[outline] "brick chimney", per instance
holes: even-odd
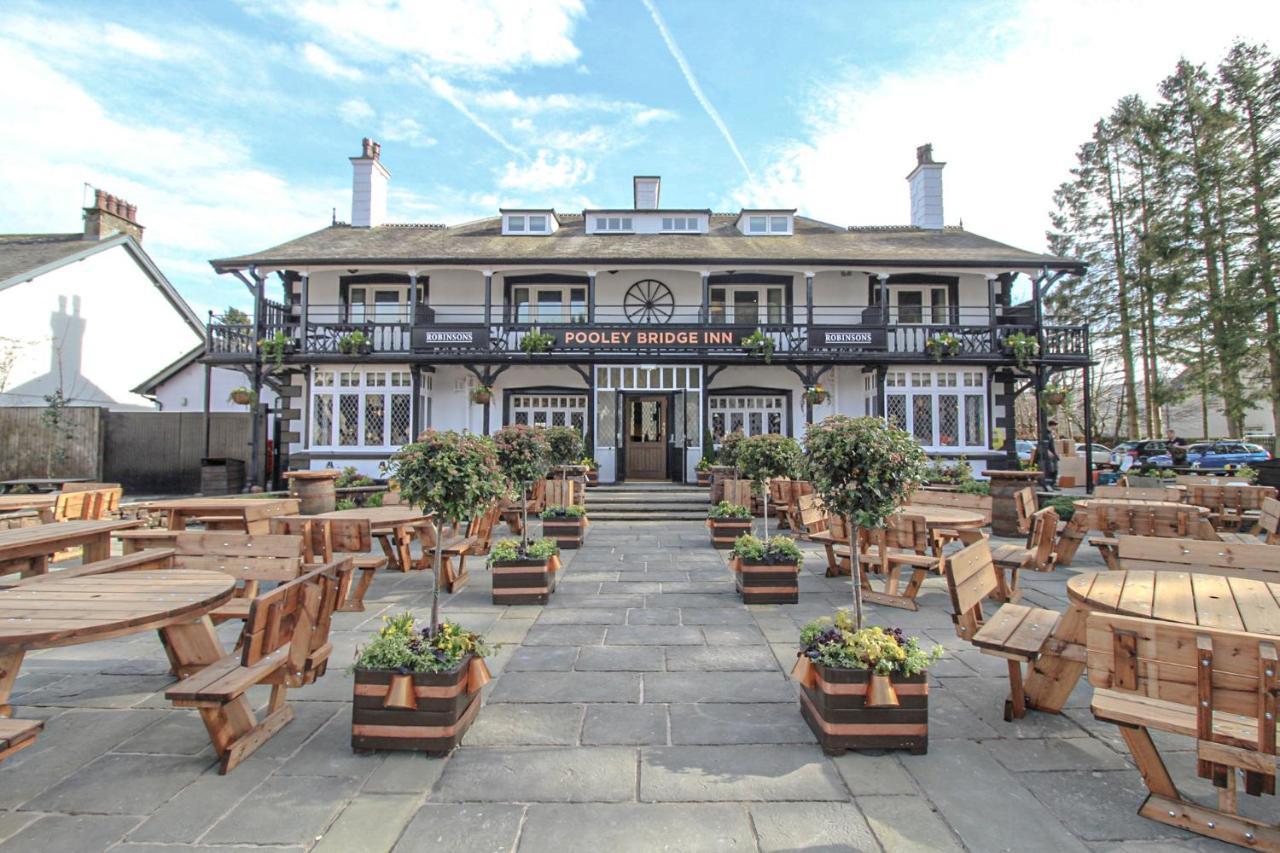
[[[922,229],[940,230],[944,227],[942,170],[945,164],[933,161],[931,143],[916,147],[917,165],[907,177],[910,187],[911,225]]]
[[[84,240],[103,240],[122,233],[132,236],[136,241],[141,242],[144,229],[136,220],[137,207],[100,189],[95,189],[92,207],[84,207]]]
[[[351,225],[357,227],[372,227],[386,223],[387,190],[390,174],[380,162],[380,144],[367,137],[362,139],[362,155],[350,158],[353,168],[353,184]]]

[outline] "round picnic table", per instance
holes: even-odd
[[[410,546],[421,526],[432,524],[433,515],[406,505],[392,505],[373,507],[358,507],[321,513],[311,517],[337,519],[369,519],[373,537],[377,539],[392,569],[405,572],[415,567],[410,550]],[[417,568],[426,567],[425,558]]]
[[[1270,583],[1250,578],[1188,572],[1138,570],[1099,572],[1084,572],[1069,580],[1067,586],[1069,599],[1088,610],[1155,619],[1183,624],[1280,636],[1280,583]]]
[[[0,592],[0,718],[12,713],[7,703],[26,651],[103,640],[157,629],[176,673],[184,676],[222,658],[224,652],[207,614],[233,597],[236,579],[219,571],[167,569],[131,571],[75,577],[41,576]]]
[[[977,529],[985,526],[986,520],[982,513],[953,507],[929,505],[905,504],[898,509],[896,513],[912,515],[923,518],[928,529],[943,528],[956,530]]]

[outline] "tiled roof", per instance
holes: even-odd
[[[0,235],[0,283],[63,259],[93,246],[93,242],[84,239],[81,233],[65,234],[14,234]]]
[[[734,226],[737,214],[713,214],[707,234],[586,234],[581,217],[563,215],[559,230],[544,236],[503,236],[500,217],[492,217],[445,228],[416,229],[391,226],[356,228],[340,223],[259,252],[211,261],[217,271],[258,266],[430,264],[565,264],[724,263],[829,266],[960,266],[1008,268],[1081,267],[1076,261],[1018,249],[957,228],[934,230],[906,227],[850,229],[796,216],[793,236],[746,236]]]

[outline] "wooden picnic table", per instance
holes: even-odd
[[[282,514],[275,505],[286,499],[247,497],[201,497],[170,499],[150,502],[147,506],[154,511],[162,511],[168,513],[168,526],[170,530],[185,530],[189,521],[200,517],[241,516],[244,520],[245,532],[256,534],[268,533],[269,517]]]
[[[66,478],[24,478],[4,480],[0,481],[0,493],[8,493],[11,489],[23,486],[38,491],[55,492],[61,489],[65,484],[91,482],[89,477],[68,477]]]
[[[1069,606],[1033,668],[1024,688],[1029,708],[1059,713],[1086,667],[1086,625],[1089,612],[1094,611],[1136,616],[1195,626],[1219,628],[1280,636],[1280,584],[1243,577],[1191,572],[1142,570],[1082,572],[1067,582]]]
[[[930,533],[936,529],[947,529],[959,531],[975,531],[985,526],[987,522],[984,513],[955,507],[923,504],[905,504],[897,510],[897,514],[907,514],[923,518]]]
[[[306,517],[317,518],[350,519],[369,519],[372,535],[377,539],[392,568],[403,572],[418,567],[413,564],[410,547],[420,528],[432,524],[432,515],[409,506],[361,507],[332,511]]]
[[[45,574],[48,570],[48,559],[60,550],[83,545],[83,562],[87,563],[105,559],[110,556],[111,532],[140,525],[141,520],[78,520],[0,531],[0,574],[22,571],[24,575]]]
[[[191,673],[222,658],[224,653],[208,613],[232,598],[236,581],[232,576],[214,570],[143,570],[67,578],[52,577],[0,591],[0,719],[13,716],[8,701],[26,651],[92,642],[157,629],[176,673]]]
[[[57,495],[53,493],[34,493],[30,494],[0,494],[0,512],[5,512],[31,509],[40,510],[53,508],[57,501]]]

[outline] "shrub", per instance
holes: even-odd
[[[576,429],[566,426],[553,426],[545,430],[548,447],[548,456],[549,464],[553,466],[579,464],[584,452],[582,435]]]
[[[585,514],[585,510],[579,506],[565,506],[555,505],[545,508],[540,514],[540,518],[547,519],[582,518]]]
[[[721,439],[721,444],[717,456],[717,464],[736,468],[740,446],[747,436],[739,429],[724,435]]]
[[[540,328],[535,327],[524,334],[520,342],[520,347],[523,352],[530,354],[549,352],[553,347],[555,339],[554,335],[541,332]]]
[[[533,559],[544,560],[560,552],[554,539],[544,538],[526,544],[514,539],[508,539],[500,540],[493,545],[489,557],[489,564],[525,559]]]
[[[726,500],[722,500],[709,511],[709,518],[724,519],[746,520],[752,518],[752,513],[749,508],[736,504],[734,504]]]
[[[484,657],[491,653],[482,635],[465,629],[455,623],[444,622],[433,632],[428,628],[417,630],[413,614],[407,611],[395,616],[384,616],[382,626],[374,640],[359,650],[356,666],[363,669],[396,672],[402,674],[447,672],[456,670],[468,654]]]
[[[972,479],[958,485],[957,490],[962,493],[967,494],[983,496],[987,496],[991,495],[990,482],[982,480]]]
[[[867,670],[879,675],[891,675],[897,673],[909,676],[921,673],[942,656],[943,646],[937,645],[925,652],[916,637],[905,637],[900,628],[869,627],[858,629],[848,611],[838,611],[834,620],[824,617],[810,622],[802,629],[800,639],[802,647],[800,654],[828,667]]]
[[[793,539],[783,536],[762,539],[750,534],[745,534],[736,538],[730,556],[753,563],[783,563],[801,565],[803,561],[803,555]]]
[[[852,418],[836,414],[810,426],[805,438],[810,479],[817,494],[829,510],[844,517],[851,527],[852,564],[854,568],[853,589],[855,626],[860,628],[862,622],[860,566],[858,551],[858,527],[880,528],[921,483],[925,472],[925,453],[909,434],[875,417]]]
[[[335,500],[335,510],[345,510],[352,509],[356,507],[355,501],[350,498],[343,498]]]
[[[401,495],[408,504],[434,514],[438,524],[457,522],[482,510],[506,492],[507,483],[494,441],[487,437],[448,431],[426,430],[416,442],[405,445],[385,463],[385,470],[399,485]],[[439,596],[441,561],[441,542],[438,536],[434,555],[431,626],[439,625]]]
[[[335,481],[335,488],[344,488],[374,485],[374,480],[360,474],[356,467],[352,466],[347,466],[342,469],[338,477]]]
[[[1073,515],[1075,510],[1075,504],[1078,499],[1067,495],[1061,495],[1052,498],[1046,502],[1045,506],[1054,508],[1062,522],[1069,521]]]
[[[382,507],[384,499],[384,493],[379,492],[368,495],[364,501],[364,506],[370,508]]]

